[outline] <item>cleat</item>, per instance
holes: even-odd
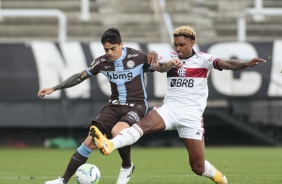
[[[128,184],[130,179],[131,175],[133,172],[135,168],[134,164],[132,163],[131,162],[131,167],[127,169],[125,169],[121,167],[119,176],[116,184]]]
[[[65,183],[63,178],[59,177],[60,178],[50,181],[46,181],[45,184],[67,184]]]
[[[103,155],[107,155],[111,153],[113,150],[113,143],[104,136],[96,126],[91,126],[90,129],[90,135],[92,136],[92,140],[93,140],[100,151]]]
[[[91,126],[89,131],[89,135],[92,137],[92,141],[95,142],[95,141],[94,137],[98,135],[95,134],[95,129],[96,127],[95,126]],[[94,127],[95,127],[95,128],[94,129]]]
[[[211,179],[217,184],[228,184],[228,182],[226,176],[221,173],[221,172],[216,169],[216,175],[212,178]]]

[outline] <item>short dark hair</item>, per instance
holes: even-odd
[[[121,36],[118,29],[116,28],[110,28],[104,32],[101,38],[101,43],[104,44],[107,42],[111,43],[112,44],[120,44],[122,42],[121,37]]]

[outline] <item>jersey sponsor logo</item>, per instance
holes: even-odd
[[[129,60],[127,63],[127,67],[129,68],[133,68],[135,66],[135,62],[133,60]]]
[[[189,79],[183,78],[185,79],[171,79],[170,86],[171,87],[193,87],[194,85],[194,79]]]
[[[138,57],[138,54],[128,54],[127,58]]]
[[[132,72],[122,73],[110,72],[112,73],[108,72],[106,73],[107,77],[111,80],[112,79],[128,79],[128,81],[132,79],[133,78],[133,74]]]

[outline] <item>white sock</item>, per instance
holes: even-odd
[[[141,128],[137,125],[135,124],[131,126],[133,127],[127,128],[125,129],[120,132],[119,133],[116,137],[114,137],[111,141],[113,144],[114,149],[117,149],[126,146],[131,145],[136,142],[136,141],[140,139],[140,138],[143,134],[143,132]]]
[[[205,170],[203,174],[201,175],[203,176],[210,177],[208,178],[213,178],[215,176],[216,172],[215,168],[211,165],[213,164],[210,164],[206,159],[205,162]]]

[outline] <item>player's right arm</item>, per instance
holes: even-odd
[[[47,94],[52,94],[54,91],[63,89],[72,87],[73,86],[77,85],[83,81],[91,77],[85,70],[81,72],[73,75],[68,78],[61,83],[51,88],[44,88],[39,90],[38,92],[38,96],[41,98],[42,98]]]

